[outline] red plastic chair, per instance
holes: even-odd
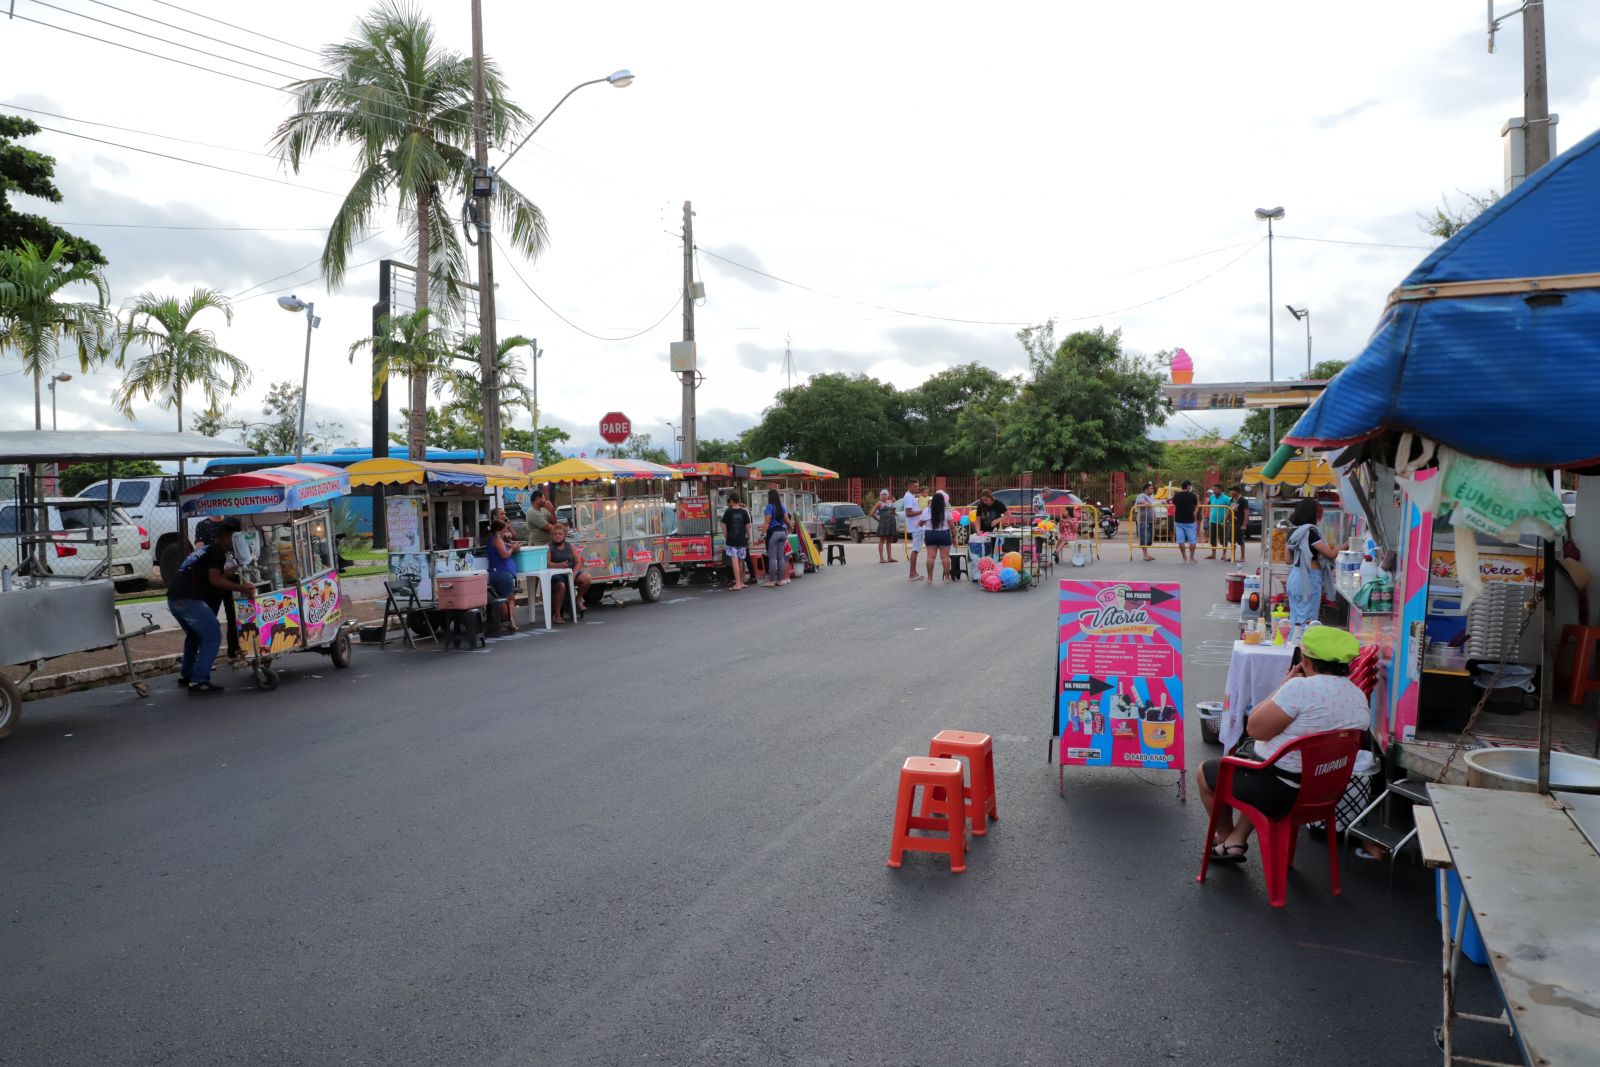
[[[1363,731],[1357,728],[1309,734],[1288,744],[1265,763],[1224,756],[1218,771],[1213,804],[1198,881],[1205,882],[1221,804],[1226,804],[1250,819],[1255,829],[1272,907],[1285,907],[1287,875],[1293,864],[1299,827],[1304,823],[1321,821],[1334,826],[1336,806],[1347,788],[1362,741]],[[1287,753],[1299,752],[1302,766],[1301,786],[1294,807],[1281,819],[1269,819],[1257,809],[1238,800],[1231,791],[1235,769],[1272,769]],[[1337,833],[1328,833],[1330,883],[1333,895],[1340,895]]]

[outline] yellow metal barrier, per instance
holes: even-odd
[[[1152,550],[1179,547],[1175,539],[1175,527],[1166,502],[1153,505],[1133,505],[1128,512],[1129,534],[1129,559],[1133,560],[1135,547]],[[1243,546],[1236,543],[1236,523],[1232,507],[1228,505],[1223,523],[1197,522],[1196,550],[1203,545],[1222,552],[1220,560],[1235,562],[1243,558]],[[1224,506],[1200,502],[1199,512],[1208,518],[1211,508]],[[1213,531],[1220,531],[1221,541],[1213,541]]]

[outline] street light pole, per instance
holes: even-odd
[[[71,381],[72,374],[60,373],[53,376],[48,385],[51,395],[52,423],[52,431],[57,431],[57,383]]]
[[[1301,308],[1296,308],[1292,305],[1286,305],[1287,309],[1296,320],[1304,322],[1306,331],[1307,377],[1310,378],[1312,369],[1312,346],[1311,323],[1310,319],[1311,313],[1309,307]]]
[[[1269,315],[1269,383],[1275,381],[1275,320],[1272,310],[1274,303],[1273,242],[1273,222],[1283,218],[1285,214],[1284,208],[1280,206],[1272,209],[1255,209],[1254,213],[1256,218],[1267,221],[1268,227],[1268,235],[1269,297],[1268,301]],[[1269,436],[1267,451],[1269,457],[1278,445],[1275,426],[1275,407],[1268,406]]]
[[[314,314],[314,302],[305,302],[292,294],[278,299],[278,304],[284,309],[293,313],[305,312],[307,325],[302,385],[299,407],[295,455],[296,464],[303,460],[305,440],[305,420],[307,396],[309,381],[309,364],[313,329],[320,324],[320,319]]]

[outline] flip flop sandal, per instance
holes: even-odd
[[[226,692],[225,688],[207,681],[200,683],[193,683],[188,686],[188,691],[193,694],[195,693],[202,694]]]
[[[1248,844],[1231,844],[1225,845],[1220,843],[1213,846],[1211,852],[1211,862],[1233,865],[1242,864],[1248,857]]]

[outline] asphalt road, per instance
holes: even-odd
[[[1054,602],[1048,589],[1002,595],[912,582],[856,546],[849,562],[777,590],[670,589],[661,604],[598,608],[585,626],[507,639],[480,653],[360,649],[348,673],[313,655],[289,661],[279,690],[239,690],[200,699],[163,686],[147,701],[120,687],[34,704],[0,759],[0,1064],[1130,1064],[1434,1064],[1438,953],[1430,881],[1406,863],[1392,896],[1378,864],[1357,863],[1339,899],[1328,894],[1325,853],[1303,842],[1285,911],[1268,908],[1258,859],[1195,884],[1205,814],[1194,793],[1180,804],[1171,774],[1073,770],[1062,800],[1047,755]],[[961,876],[932,856],[885,868],[898,763],[946,727],[994,734],[1002,821],[974,845]],[[1153,576],[1183,581],[1189,700],[1220,695],[1226,664],[1221,565],[1127,564],[1111,549],[1084,577]],[[1490,1007],[1488,979],[1471,966],[1468,1009]],[[1189,731],[1190,766],[1217,751]]]

